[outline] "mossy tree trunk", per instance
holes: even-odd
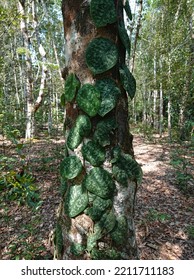
[[[130,52],[130,43],[123,25],[123,8],[131,18],[128,1],[115,0],[107,1],[63,0],[62,5],[65,40],[65,57],[66,65],[63,72],[63,77],[65,81],[65,93],[60,97],[66,108],[65,134],[66,140],[66,156],[60,166],[62,199],[59,209],[54,241],[55,245],[55,259],[138,259],[138,253],[135,235],[134,218],[134,205],[137,186],[137,182],[141,179],[141,169],[133,157],[132,138],[128,126],[128,95],[133,98],[135,91],[135,80],[125,65],[125,51]]]

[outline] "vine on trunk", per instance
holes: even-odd
[[[127,217],[123,214],[119,215],[114,210],[113,203],[114,197],[117,192],[116,184],[120,184],[122,188],[126,188],[129,180],[137,182],[141,180],[142,175],[142,171],[139,165],[129,154],[125,154],[119,146],[114,147],[111,135],[117,130],[117,121],[112,113],[119,101],[123,89],[128,91],[129,97],[133,98],[135,94],[136,84],[134,78],[126,66],[119,64],[119,50],[115,42],[105,37],[96,37],[88,45],[85,54],[86,63],[96,80],[95,84],[86,84],[80,85],[76,73],[72,73],[67,76],[65,84],[65,91],[61,98],[63,106],[67,102],[77,105],[81,113],[77,118],[74,124],[69,131],[67,136],[66,149],[67,155],[60,165],[61,182],[63,189],[64,209],[61,210],[70,218],[75,218],[83,214],[89,217],[93,224],[93,230],[85,236],[86,242],[71,242],[71,253],[76,257],[86,254],[92,259],[120,259],[125,258],[117,246],[125,244],[125,237],[128,231]],[[91,0],[90,7],[91,17],[97,29],[112,24],[117,24],[119,32],[120,39],[124,46],[130,54],[130,41],[125,30],[124,23],[117,14],[117,8],[113,0],[102,1],[96,0]],[[107,73],[116,65],[119,65],[120,81],[120,83],[115,82]],[[61,229],[57,225],[56,234],[57,232],[56,245],[58,254],[62,254]],[[129,3],[125,1],[120,0],[119,4],[123,6],[131,17]],[[100,121],[92,128],[92,120],[96,115],[100,116]],[[98,74],[103,74],[103,78],[98,78]]]

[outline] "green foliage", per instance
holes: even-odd
[[[125,26],[123,22],[119,22],[118,27],[119,35],[122,42],[125,47],[126,51],[127,51],[129,56],[130,56],[131,48],[131,43],[129,37],[125,28]]]
[[[16,50],[16,52],[20,55],[30,55],[30,52],[28,48],[22,47],[18,47]]]
[[[71,244],[71,246],[70,250],[73,255],[78,256],[82,255],[84,252],[86,248],[84,245],[77,243],[76,244],[75,242]]]
[[[80,160],[77,156],[68,156],[61,162],[60,169],[60,173],[63,178],[68,179],[72,179],[78,176],[82,170],[82,164]]]
[[[102,216],[100,220],[96,224],[96,226],[100,228],[103,235],[108,233],[112,231],[115,226],[116,222],[116,218],[112,210],[108,211],[110,212],[105,212]]]
[[[110,145],[111,141],[110,139],[111,135],[112,134],[114,129],[116,129],[116,123],[115,118],[109,117],[111,118],[104,119],[97,124],[96,129],[94,133],[93,140],[103,147]]]
[[[107,1],[101,0],[91,0],[90,7],[90,11],[92,19],[94,22],[96,27],[102,27],[112,23],[116,22],[117,18],[116,12],[113,0],[105,0]]]
[[[100,167],[93,167],[95,168],[91,169],[89,173],[87,174],[83,183],[87,190],[93,193],[102,198],[103,198],[107,199],[112,197],[114,193],[115,187],[114,181],[112,178],[111,174],[107,171]]]
[[[136,81],[135,79],[129,70],[127,66],[123,64],[121,68],[119,69],[121,81],[124,88],[126,90],[132,100],[134,98],[136,90]]]
[[[104,162],[105,158],[105,150],[98,144],[92,141],[90,141],[83,145],[82,150],[82,154],[85,160],[89,161],[93,166],[98,166],[102,164]]]
[[[115,150],[113,152],[113,157],[114,155],[117,157],[113,158],[113,169],[112,167],[113,174],[118,182],[119,182],[124,186],[126,187],[128,184],[128,180],[137,180],[138,183],[141,183],[143,172],[142,174],[142,170],[139,164],[128,154],[120,153],[119,155],[119,149],[117,154]]]
[[[81,143],[83,139],[83,138],[80,134],[80,130],[79,128],[75,126],[76,127],[71,128],[68,135],[67,140],[67,147],[72,150],[76,149]]]
[[[91,255],[92,259],[97,260],[121,260],[121,254],[114,249],[115,248],[110,249],[109,247],[109,249],[99,250],[95,248],[93,248],[91,252]]]
[[[126,171],[121,168],[123,167],[121,167],[116,164],[114,164],[112,168],[112,171],[113,175],[117,181],[125,187],[129,186],[128,185],[128,176]]]
[[[91,123],[90,118],[86,115],[79,115],[76,120],[76,122],[75,127],[78,128],[79,132],[79,134],[83,137],[88,136],[89,132],[90,134],[91,128]]]
[[[118,60],[118,51],[116,45],[109,39],[100,37],[92,40],[88,45],[86,51],[86,62],[88,67],[92,72],[94,75],[99,74],[111,69],[114,65],[115,66]]]
[[[67,146],[72,150],[73,150],[78,147],[81,142],[82,142],[83,138],[83,137],[88,136],[91,130],[91,123],[90,118],[86,115],[79,115],[76,120],[74,127],[70,130],[67,140]]]
[[[112,239],[116,244],[121,245],[125,243],[126,242],[126,238],[128,230],[128,226],[126,217],[125,216],[121,216],[117,218],[116,224],[112,231],[110,233]]]
[[[62,177],[61,178],[61,183],[59,189],[61,195],[63,198],[65,194],[68,187],[67,180]]]
[[[168,213],[163,213],[159,212],[156,210],[151,208],[150,210],[149,208],[149,213],[146,215],[146,219],[149,221],[155,221],[164,222],[171,219],[171,215],[167,214]]]
[[[73,185],[75,186],[70,186],[67,192],[67,194],[65,198],[64,210],[67,215],[72,218],[78,215],[82,212],[83,212],[86,207],[87,207],[88,201],[88,197],[87,193],[82,186],[83,185]]]
[[[171,159],[170,164],[174,167],[176,178],[175,176],[176,182],[180,190],[185,194],[189,195],[193,195],[194,193],[194,178],[192,172],[192,167],[193,167],[191,159],[187,155],[188,150],[189,150],[190,153],[189,154],[190,156],[193,152],[193,151],[192,147],[188,147],[188,149],[181,149],[181,148],[174,150],[171,153]]]
[[[12,170],[4,175],[1,175],[0,180],[0,190],[6,200],[15,201],[20,205],[27,204],[28,206],[33,208],[37,210],[41,205],[42,203],[39,196],[38,189],[34,183],[35,179],[32,175],[25,173],[21,175],[15,171]]]
[[[91,117],[95,116],[97,114],[100,107],[101,102],[100,98],[100,94],[99,92],[93,85],[89,84],[84,84],[80,90],[78,91],[77,98],[76,100],[78,105],[80,108],[81,109]]]
[[[66,79],[65,84],[64,90],[65,90],[64,92],[66,102],[67,101],[72,101],[74,98],[78,89],[79,89],[80,85],[80,83],[78,79],[75,75],[75,74],[72,73],[68,75]]]
[[[55,229],[55,236],[54,240],[55,239],[54,241],[56,246],[57,252],[57,254],[61,255],[63,248],[63,242],[62,229],[60,224],[58,222]]]
[[[99,240],[102,236],[101,232],[99,231],[95,231],[95,230],[94,228],[94,233],[89,234],[87,240],[87,251],[90,252],[91,252],[93,248],[97,246],[97,240]]]
[[[101,95],[101,104],[98,114],[103,117],[108,113],[115,107],[119,97],[121,93],[119,88],[118,88],[116,84],[113,79],[108,78],[104,78],[106,79],[97,80],[95,85],[96,87],[99,91]]]
[[[112,206],[112,201],[109,199],[103,199],[97,196],[94,200],[93,203],[92,207],[87,208],[85,211],[85,213],[94,221],[99,221],[105,211]]]

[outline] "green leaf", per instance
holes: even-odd
[[[108,113],[115,107],[120,94],[121,94],[120,89],[119,89],[114,81],[115,80],[109,79],[111,78],[107,78],[105,79],[97,80],[95,85],[96,87],[99,91],[101,95],[101,104],[98,114],[103,117],[104,116]]]
[[[61,96],[60,101],[62,106],[65,106],[66,104],[65,95],[64,92]]]
[[[86,51],[86,63],[88,67],[92,72],[94,75],[102,73],[107,71],[116,65],[116,64],[118,60],[118,51],[116,46],[113,41],[109,39],[100,37],[92,40],[88,45]]]
[[[76,100],[78,105],[80,108],[81,109],[91,117],[95,116],[97,114],[100,107],[101,102],[100,98],[100,94],[99,92],[93,85],[89,84],[84,84],[80,90],[78,91],[77,98]]]
[[[110,135],[112,132],[116,127],[116,123],[115,118],[111,118],[113,117],[102,120],[98,123],[95,130],[93,140],[103,147],[109,145],[110,145]]]
[[[101,218],[105,211],[106,210],[112,206],[112,201],[109,199],[103,199],[97,196],[94,200],[93,203],[92,207],[86,209],[85,212],[93,221],[97,221]]]
[[[116,12],[115,5],[113,0],[91,0],[90,9],[90,13],[96,27],[102,27],[112,23],[116,22],[117,18]]]
[[[113,165],[113,174],[118,182],[119,182],[125,186],[126,186],[127,182],[127,178],[133,180],[137,180],[138,183],[141,183],[142,178],[143,174],[142,170],[140,166],[129,154],[123,154],[125,153],[121,154],[117,161]]]
[[[72,218],[78,215],[82,212],[84,211],[88,204],[88,197],[87,192],[83,191],[83,189],[81,185],[73,185],[75,186],[70,186],[66,196],[64,206],[64,210],[67,215]]]
[[[77,127],[73,127],[69,132],[67,139],[67,145],[69,149],[73,150],[75,149],[81,144],[83,137],[81,137],[80,132],[80,131]]]
[[[96,223],[96,225],[98,225],[101,229],[103,234],[105,234],[113,230],[114,227],[116,223],[116,218],[112,210],[107,213],[104,213],[99,222]]]
[[[80,82],[79,81],[75,75],[75,74],[72,73],[68,75],[65,82],[65,94],[64,92],[65,96],[65,100],[70,101],[72,101],[74,98],[76,93],[80,86]]]
[[[83,183],[87,190],[93,193],[102,198],[103,198],[107,199],[112,197],[114,195],[115,187],[114,181],[112,178],[111,174],[107,171],[100,167],[94,167],[94,168],[90,170],[89,174],[87,174]]]
[[[60,224],[58,223],[57,222],[55,233],[55,240],[57,251],[60,255],[63,249],[63,242],[62,229]]]
[[[83,145],[82,150],[82,154],[85,160],[89,161],[93,166],[98,166],[102,164],[104,162],[105,158],[105,151],[101,146],[96,143],[92,141],[90,141]]]
[[[75,256],[79,256],[83,254],[86,248],[83,244],[75,243],[75,242],[71,244],[71,248],[70,249],[71,253],[75,255]]]
[[[131,44],[127,31],[126,32],[125,26],[123,22],[120,22],[118,25],[119,36],[122,42],[125,47],[126,51],[127,51],[129,56],[130,56],[131,48]]]
[[[110,234],[112,239],[113,239],[113,240],[117,245],[121,245],[125,243],[126,241],[126,239],[128,228],[127,220],[125,216],[121,216],[117,218],[117,220],[116,224],[114,228],[111,232]]]
[[[136,81],[135,79],[129,70],[126,65],[123,64],[121,68],[119,70],[120,74],[121,82],[124,88],[128,93],[131,99],[133,99],[136,91]]]
[[[117,165],[119,164],[114,164],[112,170],[113,175],[117,181],[123,185],[125,187],[129,186],[128,185],[128,175],[125,170],[121,169],[123,168]]]
[[[76,120],[74,127],[71,128],[68,135],[67,140],[67,145],[69,149],[73,150],[77,148],[81,143],[83,139],[84,136],[88,136],[91,130],[91,122],[88,116],[84,115],[79,115],[77,119]]]
[[[60,172],[62,177],[68,179],[72,179],[78,176],[79,174],[82,170],[82,164],[80,160],[77,156],[67,156],[61,163],[60,168]]]
[[[90,118],[86,115],[79,115],[76,120],[75,127],[79,130],[79,134],[83,137],[88,135],[90,133],[91,129],[91,123]]]

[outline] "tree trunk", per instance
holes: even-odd
[[[133,73],[135,65],[136,50],[137,46],[137,42],[139,37],[139,33],[140,31],[142,18],[143,4],[143,0],[139,0],[138,2],[139,8],[138,15],[137,24],[135,36],[134,43],[132,58],[131,68],[131,72]]]
[[[159,98],[159,131],[160,137],[162,137],[163,129],[163,83],[161,77],[160,78],[161,79],[160,81]],[[162,72],[163,68],[162,70],[163,65],[162,64],[162,57],[161,55],[159,65],[161,74]]]
[[[26,80],[25,82],[26,90],[26,128],[25,137],[26,139],[33,138],[34,134],[34,123],[33,102],[33,87],[32,70],[32,66],[30,54],[30,38],[28,33],[26,20],[25,7],[25,3],[22,2],[24,1],[18,1],[18,6],[19,12],[21,16],[21,23],[20,23],[23,39],[25,50],[25,58],[26,66],[25,64],[26,70],[25,76]]]
[[[99,28],[90,14],[90,1],[78,0],[64,0],[62,4],[64,22],[65,46],[65,57],[66,65],[62,75],[66,80],[65,84],[66,114],[65,132],[66,136],[66,156],[60,166],[61,178],[62,201],[58,213],[58,220],[55,233],[55,259],[137,259],[138,255],[135,235],[134,216],[134,205],[138,180],[142,177],[141,169],[133,158],[132,137],[129,132],[128,123],[128,97],[120,81],[119,69],[125,62],[125,49],[118,35],[117,22],[123,20],[123,6],[121,1],[112,1],[112,9],[116,16],[112,23]],[[108,96],[103,96],[101,89],[105,90],[102,84],[103,81],[107,90],[111,81],[120,93],[114,107],[104,114],[99,110],[104,109],[102,99],[105,103]],[[99,55],[105,51],[103,47],[98,48],[101,43],[110,44],[111,48],[118,50],[118,56],[114,65],[99,71],[105,65],[103,60],[100,65],[95,65],[103,58]],[[68,94],[68,88],[75,84],[73,92],[76,96],[69,99]],[[79,121],[82,117],[87,124],[87,128]],[[90,63],[95,55],[97,56],[92,68]],[[134,168],[129,176],[129,165]],[[95,49],[88,47],[95,42]],[[90,51],[94,52],[94,56],[87,55]],[[101,83],[102,89],[97,87],[97,83]],[[82,104],[80,100],[86,95],[87,95]],[[74,82],[68,84],[71,77]],[[72,171],[76,173],[71,176]],[[83,94],[84,89],[88,90]],[[97,17],[101,14],[97,12]],[[108,50],[107,55],[111,54]],[[106,54],[103,59],[106,60]],[[94,94],[96,98],[94,103]]]
[[[160,107],[159,112],[160,112],[159,115],[159,131],[160,137],[162,137],[163,129],[163,89],[162,82],[160,82],[160,102],[159,109]]]

